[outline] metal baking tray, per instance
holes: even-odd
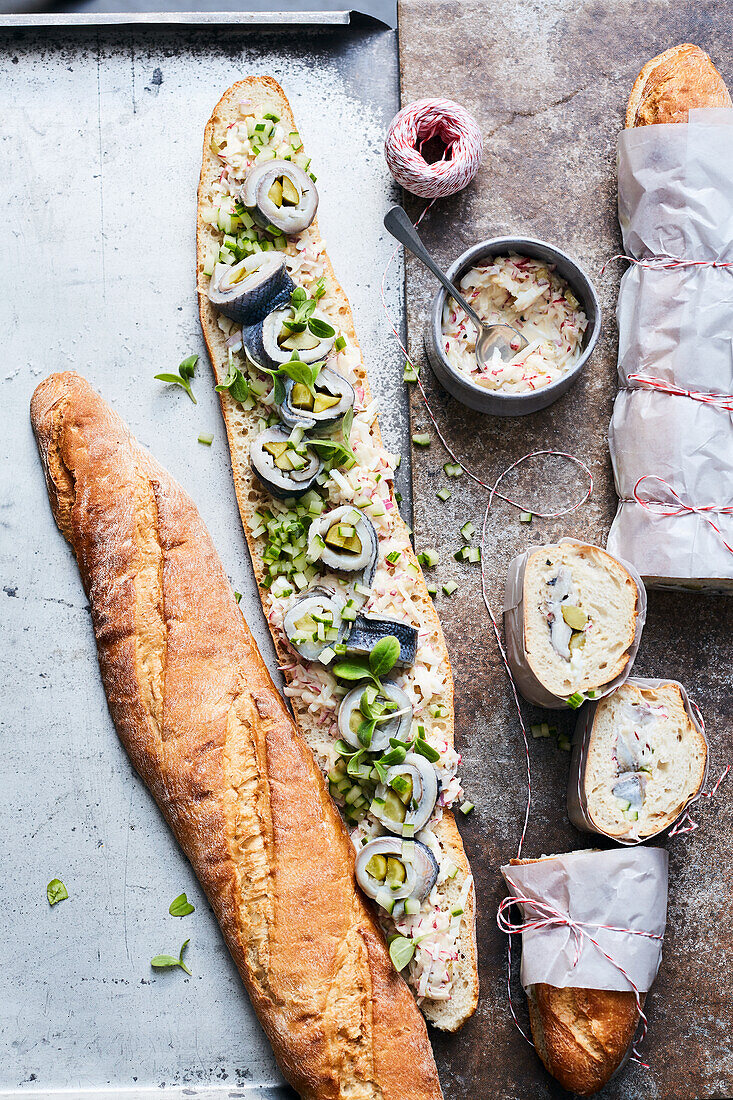
[[[197,881],[117,741],[101,687],[87,605],[72,555],[53,523],[28,417],[29,398],[38,380],[55,369],[78,369],[98,388],[198,503],[264,654],[277,672],[236,509],[225,434],[199,329],[194,283],[196,190],[204,124],[223,90],[246,73],[270,73],[282,82],[293,106],[321,188],[320,222],[337,272],[352,300],[360,337],[381,406],[387,446],[408,452],[399,356],[380,306],[379,284],[392,247],[382,227],[382,215],[397,198],[382,157],[383,132],[398,104],[396,37],[392,30],[356,23],[292,31],[281,25],[231,35],[226,26],[0,29],[0,46],[5,58],[0,248],[5,266],[0,315],[4,337],[2,460],[0,470],[3,653],[1,735],[4,796],[0,803],[0,862],[4,875],[0,938],[6,946],[0,1002],[0,1098],[149,1098],[290,1097]],[[193,384],[198,403],[153,379],[195,351],[203,355]],[[151,970],[152,955],[177,951],[186,938],[192,975]],[[401,271],[396,265],[387,293],[390,311],[402,319]],[[54,876],[65,881],[70,898],[50,909],[44,890]],[[185,918],[170,917],[167,906],[184,889],[197,910]],[[200,431],[215,435],[211,448],[197,444]]]

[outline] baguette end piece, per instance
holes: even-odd
[[[559,988],[543,983],[528,987],[527,992],[531,1029],[537,1052],[549,1073],[568,1091],[581,1096],[592,1096],[600,1090],[623,1063],[637,1026],[639,1016],[633,991],[598,990],[583,988]]]
[[[581,1096],[592,1096],[602,1088],[625,1061],[639,1021],[634,991],[599,990],[577,987],[560,988],[544,983],[537,983],[526,988],[532,1035],[537,1052],[547,1071],[568,1091]],[[510,865],[519,866],[540,862],[554,857],[545,855],[539,859],[510,859]],[[642,1007],[646,994],[641,994]]]
[[[687,123],[689,109],[716,107],[724,108],[733,106],[726,84],[710,58],[701,48],[689,42],[671,48],[647,62],[636,79],[629,98],[625,123],[626,128],[654,124]]]

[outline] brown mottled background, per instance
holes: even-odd
[[[621,247],[616,215],[615,152],[630,87],[644,62],[677,42],[692,41],[706,49],[733,86],[731,7],[727,3],[608,0],[484,3],[405,0],[399,5],[402,103],[435,94],[463,103],[479,121],[487,145],[482,170],[466,191],[436,204],[421,223],[424,239],[444,267],[478,239],[515,232],[544,238],[571,252],[594,278],[605,315],[601,341],[579,384],[549,410],[523,419],[496,419],[469,412],[439,389],[425,360],[421,336],[435,281],[416,261],[408,259],[406,279],[409,344],[439,420],[467,462],[490,482],[517,457],[541,447],[564,449],[586,459],[596,483],[591,501],[579,513],[561,520],[519,525],[516,511],[500,503],[491,512],[487,555],[495,605],[499,610],[506,567],[514,551],[567,534],[603,544],[616,508],[606,434],[616,388],[616,332],[614,311],[622,265],[599,269]],[[432,431],[418,391],[412,387],[412,430],[431,430],[434,442],[412,454],[416,545],[439,548],[442,563],[433,571],[439,584],[454,576],[461,586],[454,596],[436,598],[453,661],[457,692],[457,732],[467,792],[477,807],[462,829],[476,875],[482,996],[477,1013],[459,1036],[434,1038],[446,1096],[454,1100],[532,1100],[566,1095],[544,1071],[511,1022],[505,992],[505,942],[494,925],[502,890],[498,867],[516,853],[526,796],[523,749],[515,712],[480,594],[478,568],[452,560],[466,518],[479,528],[486,496],[465,478],[446,480],[441,467],[447,458]],[[670,852],[670,905],[662,968],[648,1003],[650,1030],[643,1051],[650,1069],[630,1065],[603,1091],[603,1097],[646,1100],[733,1096],[731,857],[731,781],[714,801],[698,808],[699,831],[664,843]],[[648,620],[635,670],[641,674],[669,676],[683,680],[703,709],[710,733],[712,777],[733,757],[730,734],[733,598],[651,592]],[[569,756],[550,741],[532,742],[533,806],[524,853],[529,856],[587,846],[590,840],[569,826],[564,805]],[[569,468],[550,463],[506,484],[536,507],[570,499],[582,484]],[[454,494],[445,506],[434,495],[445,484]],[[524,706],[526,719],[556,718]],[[407,207],[415,218],[424,204],[411,198]],[[523,1020],[526,1010],[521,990],[515,998]],[[573,719],[560,714],[557,723],[569,729]]]

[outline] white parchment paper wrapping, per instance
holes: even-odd
[[[599,701],[588,701],[580,710],[575,728],[567,797],[568,816],[572,824],[579,830],[609,836],[595,824],[588,811],[585,773],[590,739]],[[674,680],[636,677],[630,676],[626,682],[640,688],[657,689],[666,684],[674,684],[679,687],[686,713],[707,744],[705,732],[690,703],[686,690],[680,682]],[[708,760],[699,788],[680,809],[675,819],[658,831],[643,838],[645,842],[651,840],[665,832],[680,818],[686,809],[699,799],[707,781],[708,771]],[[610,836],[615,843],[630,845],[641,843],[642,839],[634,832],[633,825],[624,837]]]
[[[638,847],[602,851],[581,851],[555,856],[522,866],[503,866],[501,870],[511,896],[542,900],[574,921],[650,932],[662,936],[666,926],[668,855],[663,849]],[[586,937],[581,936],[579,955],[576,963],[576,941],[569,927],[559,926],[522,932],[521,982],[524,988],[537,983],[546,983],[559,987],[627,990],[631,988],[624,976]],[[649,990],[657,974],[661,958],[661,941],[644,936],[593,928],[586,928],[606,953],[623,968],[641,993]],[[524,916],[530,919],[538,913],[529,905],[523,905]]]
[[[513,558],[508,569],[503,607],[505,640],[507,657],[517,688],[526,700],[539,706],[555,709],[568,709],[567,700],[551,693],[536,676],[529,663],[525,644],[524,621],[524,580],[526,567],[530,554],[549,547],[534,546]],[[630,675],[639,646],[646,618],[647,604],[647,594],[639,573],[629,562],[608,551],[630,574],[637,586],[637,616],[634,638],[628,651],[629,659],[623,672],[598,691],[598,698],[602,698],[624,682]],[[578,540],[565,538],[560,540],[560,545],[569,542],[587,546]]]
[[[733,555],[722,542],[733,544],[733,516],[710,512],[722,535],[718,535],[700,514],[669,516],[645,509],[633,499],[634,486],[642,474],[658,475],[670,483],[685,505],[726,507],[730,502],[733,458],[733,422],[729,413],[706,417],[709,408],[690,398],[654,393],[628,377],[635,374],[658,378],[688,390],[733,395],[733,269],[710,268],[652,269],[631,265],[622,278],[617,313],[619,329],[619,373],[622,387],[613,413],[610,436],[617,490],[621,503],[607,542],[609,550],[633,562],[648,583],[727,589],[733,587]],[[626,254],[642,260],[665,255],[685,260],[733,261],[733,109],[700,109],[691,111],[688,124],[648,126],[625,130],[618,141],[619,215]],[[639,490],[644,497],[675,503],[663,487],[649,479]]]

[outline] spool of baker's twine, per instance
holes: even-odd
[[[465,188],[478,171],[483,155],[483,138],[478,124],[465,108],[449,99],[434,98],[417,101],[403,108],[391,122],[385,140],[385,155],[388,166],[396,181],[413,195],[429,199],[443,198],[452,195]],[[444,148],[443,158],[430,163],[424,158],[423,149],[429,141],[438,141]]]

